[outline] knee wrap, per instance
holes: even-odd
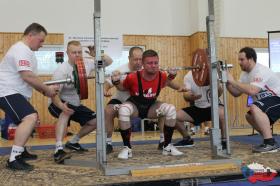
[[[130,104],[126,103],[121,105],[120,104],[119,111],[119,120],[122,121],[130,121],[130,116],[132,115],[133,111],[133,106]]]
[[[175,106],[171,104],[164,103],[162,104],[161,104],[159,108],[156,111],[158,117],[163,116],[165,116],[167,120],[168,119],[176,119],[176,111]]]
[[[120,104],[114,104],[113,106],[113,110],[118,111],[120,107]]]

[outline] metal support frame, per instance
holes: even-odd
[[[216,56],[216,43],[214,27],[214,23],[215,19],[214,14],[214,0],[208,0],[208,6],[209,16],[206,17],[207,35],[208,43],[209,61],[211,62],[210,73],[211,95],[211,112],[213,127],[210,131],[211,146],[212,150],[212,155],[214,158],[227,157],[229,157],[223,152],[222,148],[221,141],[221,131],[219,127],[219,120],[218,107],[219,109],[218,100],[219,100],[218,95],[218,81],[217,76],[218,72],[217,68],[218,62]]]
[[[106,143],[105,141],[106,137],[105,128],[104,105],[104,98],[103,85],[105,81],[105,77],[104,66],[103,62],[101,59],[102,54],[101,47],[101,28],[100,24],[101,12],[101,0],[94,0],[94,13],[93,17],[94,21],[94,43],[96,52],[95,61],[95,75],[96,81],[95,85],[96,89],[96,117],[97,121],[96,138],[96,162],[92,161],[76,160],[70,159],[65,161],[65,165],[70,165],[88,167],[96,167],[100,170],[105,171],[107,162],[106,157]]]
[[[105,138],[106,140],[105,127],[104,104],[104,98],[103,85],[105,80],[104,76],[105,74],[104,69],[104,65],[101,59],[102,52],[101,51],[101,25],[100,21],[101,15],[101,0],[95,0],[94,3],[94,41],[96,53],[95,60],[95,66],[96,72],[95,70],[96,84],[95,82],[96,90],[96,116],[97,120],[96,139],[96,161],[97,165],[99,168],[103,168],[106,163],[106,145]]]
[[[143,169],[148,168],[152,166],[167,166],[168,164],[163,165],[162,163],[158,164],[140,164],[139,166],[135,166],[111,167],[107,165],[106,156],[105,138],[106,138],[104,118],[104,99],[103,95],[104,71],[104,67],[102,66],[100,45],[100,38],[101,33],[100,28],[100,17],[101,0],[94,0],[95,4],[94,3],[95,8],[94,17],[94,23],[96,55],[96,102],[97,110],[96,108],[97,118],[96,147],[96,162],[91,161],[71,160],[71,163],[68,159],[64,161],[71,165],[89,167],[96,166],[98,169],[103,171],[105,175],[115,175],[130,174],[130,171],[134,169]],[[217,83],[217,74],[215,48],[215,40],[213,36],[213,26],[212,26],[214,19],[212,15],[207,18],[207,24],[209,49],[211,58],[211,82],[212,110],[212,116],[214,123],[214,128],[211,132],[211,143],[213,151],[212,155],[221,155],[221,142],[220,137],[221,135],[218,122],[218,114]],[[227,162],[231,162],[235,163],[239,165],[241,164],[239,160],[211,160],[206,162],[198,162],[205,165],[214,164],[222,164]],[[178,162],[171,166],[176,166],[181,164],[185,164],[185,162]]]
[[[227,100],[227,90],[226,86],[227,80],[227,68],[228,70],[227,64],[224,65],[222,61],[220,61],[221,65],[220,64],[221,70],[221,79],[223,91],[223,97],[224,109],[224,113],[225,129],[227,143],[227,147],[226,152],[229,156],[231,153],[230,147],[229,130],[228,117]]]

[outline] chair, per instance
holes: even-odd
[[[145,121],[155,121],[154,126],[154,131],[156,131],[157,127],[156,121],[157,123],[158,119],[153,119],[145,118],[141,120],[141,132],[143,136],[145,131],[145,125],[144,127]]]

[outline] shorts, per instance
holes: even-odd
[[[276,96],[270,96],[272,97],[267,97],[254,102],[253,104],[255,105],[263,111],[268,117],[270,121],[270,124],[272,124],[280,118],[280,97]]]
[[[212,119],[211,111],[211,107],[204,108],[200,108],[195,106],[189,106],[191,107],[186,107],[182,109],[185,112],[193,119],[195,124],[201,123],[207,121],[211,121]],[[221,106],[223,106],[223,104],[219,104],[219,108]]]
[[[68,125],[69,124],[71,120],[77,122],[82,126],[86,124],[89,121],[96,118],[96,113],[91,110],[88,108],[82,105],[78,106],[74,106],[70,104],[67,104],[69,108],[73,109],[74,111],[74,112],[70,117],[69,121]],[[62,111],[52,103],[51,103],[48,108],[48,109],[52,116],[58,118],[60,114]],[[64,102],[63,100],[62,102]]]
[[[183,108],[182,110],[188,114],[194,121],[194,123],[201,123],[205,121],[211,121],[211,107],[203,108],[199,108],[195,106],[191,106],[189,107]]]
[[[132,96],[127,100],[129,101],[135,105],[138,111],[139,117],[142,119],[147,118],[148,112],[150,108],[156,101],[156,99],[149,99],[151,100],[143,99],[142,97],[142,101],[143,102],[139,101],[141,98],[141,97],[132,97]]]
[[[10,118],[16,125],[20,124],[23,118],[29,115],[37,112],[34,108],[24,96],[20,94],[14,94],[3,97],[0,97],[0,107]]]
[[[122,102],[120,100],[116,99],[111,99],[108,103],[107,105],[111,104],[115,105],[116,104],[122,104]]]

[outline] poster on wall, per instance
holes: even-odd
[[[114,36],[105,36],[101,38],[101,50],[102,50],[108,55],[113,58],[120,58],[122,54],[123,42],[122,35],[116,35]],[[65,35],[64,38],[64,44],[66,48],[68,42],[72,40],[77,40],[81,42],[83,49],[83,55],[86,57],[88,55],[85,51],[89,50],[86,48],[89,46],[93,46],[94,44],[94,37],[92,36],[73,35],[72,35]]]
[[[270,68],[275,72],[280,72],[280,31],[269,31],[268,34],[269,53],[269,58]]]

